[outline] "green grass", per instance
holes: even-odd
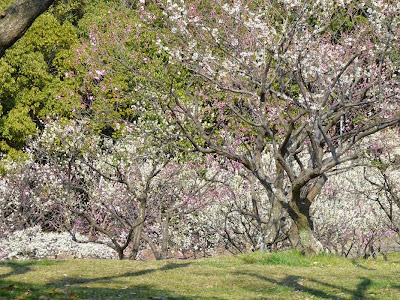
[[[275,265],[297,267],[329,266],[341,266],[344,264],[348,264],[351,262],[349,260],[336,256],[328,254],[323,254],[313,257],[307,257],[302,254],[299,251],[293,250],[292,251],[280,252],[268,254],[258,252],[250,254],[239,256],[242,261],[246,263],[254,264],[269,265]]]
[[[353,261],[329,255],[324,255],[308,258],[295,251],[288,252],[268,254],[260,253],[187,261],[146,261],[79,260],[57,261],[35,261],[23,262],[9,261],[0,263],[0,299],[173,299],[400,299],[400,253],[390,253],[386,262],[381,257],[377,260],[361,260]]]

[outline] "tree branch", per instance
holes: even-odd
[[[54,0],[16,0],[13,4],[4,11],[0,12],[0,59],[4,54],[6,49],[10,47],[20,38],[21,38],[37,17],[47,10],[50,5],[53,4]]]

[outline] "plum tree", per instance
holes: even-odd
[[[236,1],[229,3],[222,1],[205,2],[195,1],[180,2],[167,0],[163,8],[172,34],[160,39],[160,48],[169,53],[171,62],[183,65],[194,73],[198,79],[189,79],[196,88],[186,90],[186,94],[175,92],[174,85],[157,89],[161,99],[169,98],[170,102],[164,106],[181,130],[182,134],[193,146],[186,151],[219,154],[242,164],[252,172],[268,191],[270,200],[276,208],[272,218],[279,219],[284,213],[293,221],[290,235],[293,246],[308,254],[318,252],[313,235],[313,223],[310,213],[310,206],[323,187],[330,172],[339,166],[358,159],[358,145],[368,136],[400,122],[399,83],[397,79],[399,39],[399,7],[391,1],[292,1]],[[262,158],[264,153],[272,153],[273,164],[266,163]]]

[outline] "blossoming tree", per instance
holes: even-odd
[[[254,174],[263,185],[274,208],[273,218],[278,219],[284,214],[293,220],[290,235],[293,246],[308,254],[318,252],[313,234],[313,223],[310,213],[310,206],[323,187],[330,172],[339,166],[357,159],[362,152],[359,147],[361,141],[370,135],[400,122],[398,60],[400,36],[399,15],[400,7],[392,1],[382,0],[340,1],[268,1],[179,1],[167,0],[163,6],[166,23],[172,34],[160,37],[160,48],[169,54],[171,63],[183,65],[194,73],[186,93],[177,92],[174,86],[157,85],[163,107],[181,129],[182,137],[192,144],[186,150],[207,153],[216,153],[242,164]],[[263,160],[263,153],[272,153],[273,164]]]

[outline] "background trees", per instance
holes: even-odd
[[[324,205],[332,206],[322,218],[322,210],[314,214],[319,238],[330,251],[346,255],[367,257],[381,252],[385,253],[397,249],[399,241],[398,237],[399,225],[398,220],[399,212],[397,203],[399,188],[397,183],[400,173],[399,165],[397,161],[399,153],[398,142],[392,138],[398,134],[389,129],[377,135],[371,136],[368,140],[369,147],[365,148],[364,156],[357,166],[349,170],[337,172],[327,184],[314,210],[318,210],[317,206]]]
[[[102,1],[89,2],[78,0],[71,1],[56,1],[47,11],[40,15],[25,34],[6,53],[0,60],[0,70],[2,75],[0,79],[0,152],[11,155],[15,157],[21,154],[20,150],[24,147],[29,137],[43,130],[45,123],[58,118],[74,118],[81,108],[81,95],[71,93],[84,85],[82,78],[87,71],[82,69],[78,76],[74,69],[75,49],[79,48],[81,40],[89,37],[89,27],[105,13],[109,10],[110,3]],[[1,4],[0,9],[10,4],[5,2]],[[111,2],[116,5],[119,1]]]
[[[79,84],[68,79],[68,73],[73,55],[73,46],[79,43],[80,32],[77,27],[77,23],[82,17],[85,8],[79,5],[79,1],[58,1],[55,5],[38,17],[23,37],[9,49],[0,60],[0,67],[2,75],[0,81],[0,152],[16,157],[22,153],[18,152],[24,147],[30,135],[40,132],[44,127],[44,123],[54,118],[63,117],[72,117],[77,100],[72,97],[68,99],[61,99],[62,94],[69,89],[71,85]],[[34,4],[35,1],[26,1]]]
[[[215,187],[200,175],[202,166],[194,161],[188,162],[180,161],[162,150],[154,148],[146,138],[127,133],[118,139],[95,133],[86,120],[72,122],[59,122],[48,124],[39,139],[33,141],[28,147],[29,159],[22,163],[10,167],[3,181],[4,189],[0,199],[3,215],[4,230],[11,232],[39,225],[45,230],[68,231],[75,241],[82,243],[95,243],[107,245],[116,251],[120,259],[127,257],[135,259],[143,247],[143,243],[147,243],[157,259],[169,257],[173,246],[171,237],[177,227],[176,218],[180,220],[180,226],[184,226],[183,217],[200,209],[215,195]]]

